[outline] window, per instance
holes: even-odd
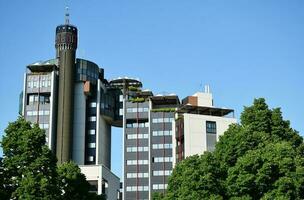
[[[130,192],[137,191],[148,191],[149,187],[147,186],[127,186],[126,189],[126,191]]]
[[[27,116],[37,116],[38,113],[40,116],[43,115],[49,115],[50,113],[50,111],[48,110],[39,110],[39,112],[37,111],[27,111]]]
[[[148,160],[127,160],[127,165],[138,165],[136,164],[141,165],[148,165]]]
[[[216,122],[212,121],[206,121],[206,132],[210,134],[216,134]]]
[[[127,178],[148,178],[148,173],[127,173]]]
[[[149,108],[147,107],[139,107],[138,109],[136,108],[127,108],[127,112],[130,113],[144,112],[148,112],[149,110]]]
[[[128,134],[127,137],[127,139],[148,139],[148,134]]]
[[[45,93],[43,94],[39,94],[41,95],[36,94],[32,94],[28,95],[28,104],[32,104],[40,102],[38,103],[42,104],[46,104],[50,103],[50,95],[48,92],[47,94]]]
[[[172,170],[162,170],[158,171],[153,171],[153,176],[170,176],[172,172]]]
[[[166,189],[167,188],[167,184],[153,184],[152,188],[154,189],[152,190],[157,190]]]
[[[173,160],[173,158],[171,157],[154,157],[153,160],[153,162],[157,163],[162,162],[172,162]]]
[[[172,144],[153,144],[152,147],[154,149],[171,149],[172,148]]]
[[[149,127],[149,123],[147,121],[146,123],[142,122],[140,123],[127,123],[126,127],[129,128],[135,128],[139,127],[140,128]]]
[[[164,131],[153,131],[152,134],[154,136],[171,136],[172,135],[172,131],[171,130],[168,130]]]
[[[89,135],[95,135],[96,134],[96,130],[94,129],[90,129],[89,131]]]
[[[49,128],[49,124],[47,123],[40,123],[39,126],[41,129],[48,129]]]
[[[96,143],[88,143],[88,148],[96,148]]]
[[[127,147],[126,151],[127,149],[127,152],[144,152],[148,151],[148,147]]]
[[[88,156],[87,161],[92,162],[94,161],[94,156]]]
[[[174,118],[154,118],[153,120],[152,118],[152,123],[169,123],[173,122]]]
[[[96,102],[91,102],[90,105],[91,108],[95,108],[96,106]]]
[[[89,116],[89,121],[94,122],[96,121],[96,116],[91,116],[90,118]]]

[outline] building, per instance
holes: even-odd
[[[109,88],[109,84],[104,77],[104,70],[94,63],[90,61],[76,58],[77,40],[77,27],[70,25],[67,17],[66,24],[56,27],[56,58],[47,61],[34,63],[27,66],[27,70],[24,77],[24,86],[22,98],[22,114],[27,120],[38,124],[41,128],[45,129],[47,144],[52,151],[56,153],[59,164],[71,160],[78,164],[92,186],[92,191],[102,194],[106,194],[109,199],[119,199],[120,183],[119,178],[111,172],[111,126],[122,117],[115,111],[119,110],[119,104],[115,105],[117,95],[120,91]]]
[[[209,90],[209,86],[206,85],[205,92],[198,92],[191,96],[186,97],[182,102],[182,105],[178,109],[176,116],[176,119],[173,124],[174,129],[173,144],[174,148],[173,149],[173,165],[187,157],[197,154],[200,155],[207,151],[212,151],[215,149],[215,145],[219,138],[228,128],[230,124],[237,123],[237,121],[234,115],[234,110],[225,108],[218,108],[214,107],[212,95]]]
[[[196,154],[201,154],[205,151],[213,151],[215,147],[215,143],[228,127],[232,123],[237,123],[233,115],[233,110],[222,108],[215,108],[213,105],[213,99],[208,87],[205,92],[199,92],[186,98],[180,103],[178,96],[174,94],[166,95],[155,95],[150,91],[140,89],[143,83],[127,78],[119,78],[109,82],[121,88],[123,92],[123,138],[124,142],[123,157],[123,196],[125,200],[137,199],[144,200],[152,198],[153,193],[165,193],[167,186],[169,177],[176,162],[180,161],[189,156]]]
[[[46,131],[46,143],[52,151],[56,153],[59,164],[71,160],[77,163],[91,185],[91,191],[100,194],[106,194],[109,200],[121,199],[128,200],[147,200],[152,198],[153,193],[165,193],[169,177],[175,164],[188,156],[214,150],[216,142],[232,122],[236,124],[232,109],[214,107],[212,95],[207,86],[205,92],[199,92],[180,101],[176,94],[154,95],[151,91],[142,89],[142,83],[138,79],[125,77],[108,81],[104,76],[104,70],[93,62],[83,59],[76,58],[78,28],[70,24],[67,14],[66,23],[57,27],[55,44],[56,52],[56,58],[45,61],[38,62],[28,65],[24,78],[24,85],[20,111],[27,120],[36,123]],[[123,169],[122,186],[118,177],[111,172],[111,126],[123,128]]]

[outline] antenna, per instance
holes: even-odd
[[[66,9],[65,18],[65,24],[69,24],[69,8],[67,5]]]

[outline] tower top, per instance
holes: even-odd
[[[70,22],[69,18],[70,14],[69,16],[69,8],[67,5],[65,13],[65,24],[69,24],[69,20]]]

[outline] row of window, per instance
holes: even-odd
[[[96,148],[96,143],[88,143],[88,148]]]
[[[146,133],[144,134],[129,134],[127,135],[127,139],[148,139],[149,135]]]
[[[28,96],[28,104],[32,104],[40,102],[38,103],[42,104],[46,104],[50,103],[50,99],[49,95],[46,96],[41,94],[41,95],[36,94],[32,94]]]
[[[127,152],[147,152],[148,151],[148,147],[127,147]]]
[[[162,170],[158,171],[153,171],[153,176],[170,176],[172,172],[172,170]]]
[[[127,173],[127,178],[148,178],[148,173]]]
[[[153,162],[157,163],[162,162],[172,162],[173,160],[173,158],[171,157],[154,157],[153,160]]]
[[[39,84],[39,81],[28,81],[27,83],[27,87],[30,88],[36,88],[40,87],[41,88],[46,87],[50,87],[51,85],[51,80],[42,80],[42,82],[41,80]]]
[[[149,161],[147,160],[127,160],[127,165],[148,165]],[[171,157],[153,157],[153,161],[154,163],[169,162],[173,162],[173,158]]]
[[[167,130],[165,131],[153,131],[152,134],[154,136],[172,136],[172,131],[171,130]]]
[[[174,118],[154,118],[153,120],[152,118],[152,123],[169,123],[174,121]]]
[[[166,189],[167,188],[167,184],[153,184],[152,188],[154,189],[152,190],[157,190]]]
[[[137,191],[149,191],[149,187],[147,186],[127,186],[126,189],[126,191],[130,192]]]
[[[172,144],[171,144],[165,143],[167,144],[154,144],[152,145],[152,149],[171,149],[172,148]]]
[[[127,113],[131,113],[144,112],[148,112],[149,110],[149,108],[145,107],[143,108],[127,108]]]
[[[48,129],[49,128],[49,124],[47,123],[40,123],[39,126],[41,129]]]
[[[127,165],[138,165],[136,164],[141,165],[148,165],[148,160],[127,160]]]
[[[139,127],[140,128],[149,127],[149,123],[147,122],[144,122],[140,123],[127,123],[126,126],[128,128],[135,128]]]
[[[27,111],[26,115],[29,116],[35,116],[40,115],[38,116],[45,115],[49,115],[50,113],[50,111],[48,110],[42,110],[38,111]]]

